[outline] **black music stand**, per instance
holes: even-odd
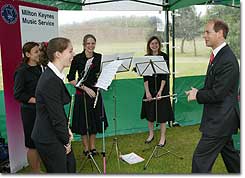
[[[99,173],[101,173],[101,171],[98,165],[93,157],[92,153],[90,151],[89,153],[86,157],[86,158],[82,163],[80,167],[79,172],[84,168],[86,162],[89,161],[90,161],[91,168],[93,171],[93,165],[94,165]],[[92,58],[91,60],[87,61],[86,65],[87,66],[87,63],[89,62],[88,66],[89,67],[84,67],[86,68],[81,79],[77,82],[76,87],[80,87],[83,83],[84,82],[85,82],[90,71],[90,66],[92,63]],[[87,135],[86,133],[88,142],[89,144],[90,142],[89,130],[88,121],[87,108],[86,95],[84,91],[83,93],[83,98],[85,114],[86,125]]]
[[[110,72],[111,74],[114,73],[114,78],[116,81],[116,73],[124,72],[128,72],[129,71],[131,66],[133,53],[127,53],[123,54],[118,54],[110,55],[102,57],[102,69],[110,63],[113,62],[118,63],[117,69],[116,71],[112,71]],[[117,135],[117,120],[116,103],[116,82],[113,88],[114,109],[114,115],[113,119],[114,123],[114,134],[113,143],[111,149],[109,153],[108,159],[108,161],[112,153],[114,147],[115,147],[116,155],[117,155],[118,167],[120,170],[120,153],[118,140]],[[111,79],[113,79],[112,77]]]
[[[157,94],[157,75],[155,74],[169,74],[169,72],[166,61],[163,58],[163,56],[142,56],[144,57],[136,58],[134,63],[136,68],[136,72],[141,76],[153,76],[154,74],[155,84],[155,91]],[[153,150],[150,156],[147,161],[147,162],[144,166],[144,170],[145,170],[153,157],[153,156],[156,158],[160,157],[169,153],[181,159],[183,159],[183,157],[177,155],[164,147],[162,147],[158,145],[156,145]],[[154,101],[155,99],[155,108],[156,126],[160,125],[159,124],[158,122],[158,118],[157,101],[160,99],[164,99],[165,97],[166,96],[162,96],[162,97],[151,99]],[[166,152],[162,154],[158,154],[159,150],[160,149],[162,149]],[[167,95],[166,97],[171,97],[171,95]],[[143,102],[147,102],[149,101],[145,101]]]

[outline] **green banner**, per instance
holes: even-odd
[[[147,131],[147,121],[140,119],[141,105],[142,99],[144,92],[143,78],[138,78],[136,79],[131,79],[113,80],[113,81],[108,91],[102,91],[102,94],[109,126],[105,132],[105,136],[110,136],[128,134]],[[177,95],[177,101],[175,104],[175,120],[182,126],[194,125],[200,123],[202,113],[203,105],[198,104],[197,101],[187,102],[187,98],[184,92],[188,90],[192,87],[199,88],[203,87],[204,76],[192,76],[190,77],[184,77],[176,78],[175,82],[176,86],[175,92]],[[5,111],[4,102],[3,91],[0,91],[0,130],[3,137],[7,138],[6,132]],[[240,149],[240,134],[234,136],[235,143],[236,147]],[[75,90],[73,86],[67,83],[67,87],[71,95],[75,93]],[[65,108],[67,115],[69,112],[70,105],[66,105]],[[76,140],[80,140],[80,136],[76,135],[75,138]],[[102,134],[98,134],[98,138],[102,136]]]

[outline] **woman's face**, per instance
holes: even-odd
[[[71,43],[69,43],[67,48],[61,53],[61,57],[60,57],[62,61],[63,67],[69,67],[73,58],[73,57],[75,53],[73,51],[73,47]]]
[[[85,51],[86,51],[90,53],[92,53],[94,50],[96,45],[96,41],[92,38],[88,38],[85,44],[84,43],[84,47]]]
[[[155,39],[151,41],[149,45],[149,46],[153,53],[156,52],[158,52],[160,45],[156,39]]]
[[[33,63],[37,64],[39,62],[39,58],[40,54],[39,46],[37,46],[33,47],[30,51],[31,52],[26,52],[26,55],[29,59],[28,63]]]

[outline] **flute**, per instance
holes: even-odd
[[[178,95],[176,94],[172,94],[174,95],[168,95],[157,97],[152,98],[151,100],[145,99],[143,99],[144,102],[148,102],[149,101],[161,99],[169,97],[174,97]]]
[[[73,108],[74,104],[75,96],[76,95],[72,94],[71,99],[69,112],[68,121],[68,126],[69,128],[71,118],[72,116]]]
[[[99,92],[99,87],[97,90],[96,97],[94,103],[94,107],[92,108],[95,108],[98,100]]]

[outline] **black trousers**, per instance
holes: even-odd
[[[211,137],[203,134],[194,152],[193,158],[192,161],[192,173],[210,173],[212,169],[212,167],[219,153],[221,153],[221,155],[225,164],[226,168],[229,173],[240,173],[240,157],[239,153],[235,150],[233,143],[232,137],[231,136],[223,137]]]
[[[76,163],[73,151],[72,151],[67,155],[66,156],[64,145],[58,142],[59,143],[47,143],[49,144],[39,143],[35,142],[36,147],[43,163],[46,169],[47,173],[76,173]]]

